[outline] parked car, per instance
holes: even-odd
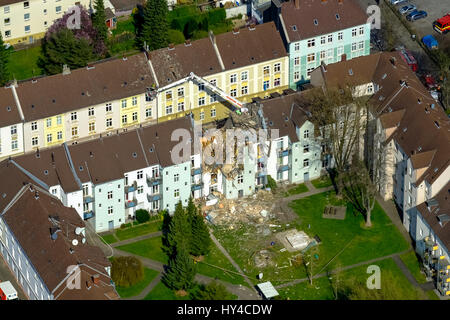
[[[397,5],[402,4],[407,2],[407,0],[390,0],[390,3],[393,5]]]
[[[437,20],[433,23],[433,27],[437,32],[445,34],[449,32],[450,30],[450,13],[449,13]]]
[[[399,13],[405,15],[403,14],[407,14],[417,9],[415,5],[411,4],[409,4],[404,6],[398,9]]]
[[[415,10],[411,12],[406,16],[406,19],[409,21],[413,21],[427,17],[427,12],[422,10],[421,11]]]
[[[438,41],[431,35],[427,35],[422,38],[422,42],[430,49],[437,49],[438,47]]]

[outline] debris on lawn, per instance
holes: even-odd
[[[291,229],[286,231],[277,233],[275,236],[283,245],[288,252],[293,252],[302,250],[308,247],[313,240],[303,231],[299,231],[296,229]]]

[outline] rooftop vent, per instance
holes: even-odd
[[[93,65],[89,65],[88,63],[87,68],[87,70],[95,69],[95,66]]]
[[[418,98],[417,102],[418,100],[418,104],[421,104],[422,102],[420,98]]]
[[[293,31],[297,31],[297,27],[298,26],[295,25],[291,26],[291,27]]]
[[[137,153],[135,152],[132,153],[133,158],[136,158],[137,157]]]
[[[6,108],[9,113],[11,111],[11,107],[10,106],[6,106],[8,107]]]
[[[439,123],[437,122],[439,121],[434,121],[435,126],[439,129],[440,127]]]
[[[407,131],[407,127],[405,127],[404,129],[403,127],[403,132],[406,132]]]
[[[386,72],[384,75],[383,73],[382,79],[385,79],[387,76]]]
[[[51,227],[50,230],[51,238],[52,240],[56,240],[58,236],[57,235],[58,232],[62,232],[61,231],[59,227]]]
[[[349,75],[353,75],[353,70],[350,68],[348,71]]]
[[[316,19],[314,19],[314,25],[318,25],[318,20]]]
[[[340,18],[339,14],[337,14],[335,15],[336,19],[336,20],[340,20]]]
[[[431,104],[431,108],[434,109],[435,109],[435,104],[433,104],[435,103]]]
[[[44,170],[44,175],[48,175],[49,171],[48,173],[48,170]]]

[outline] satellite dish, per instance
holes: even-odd
[[[73,246],[77,246],[78,245],[78,241],[79,240],[76,239],[72,240],[72,244]]]
[[[82,232],[84,228],[78,227],[75,229],[75,234],[78,235],[80,235]]]
[[[87,243],[86,242],[86,238],[83,238],[82,241],[83,244]]]

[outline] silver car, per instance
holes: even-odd
[[[405,3],[408,1],[406,0],[390,0],[390,2],[392,5],[396,5]]]
[[[415,10],[416,10],[416,6],[412,4],[408,4],[408,5],[403,6],[398,10],[400,14],[407,14]]]

